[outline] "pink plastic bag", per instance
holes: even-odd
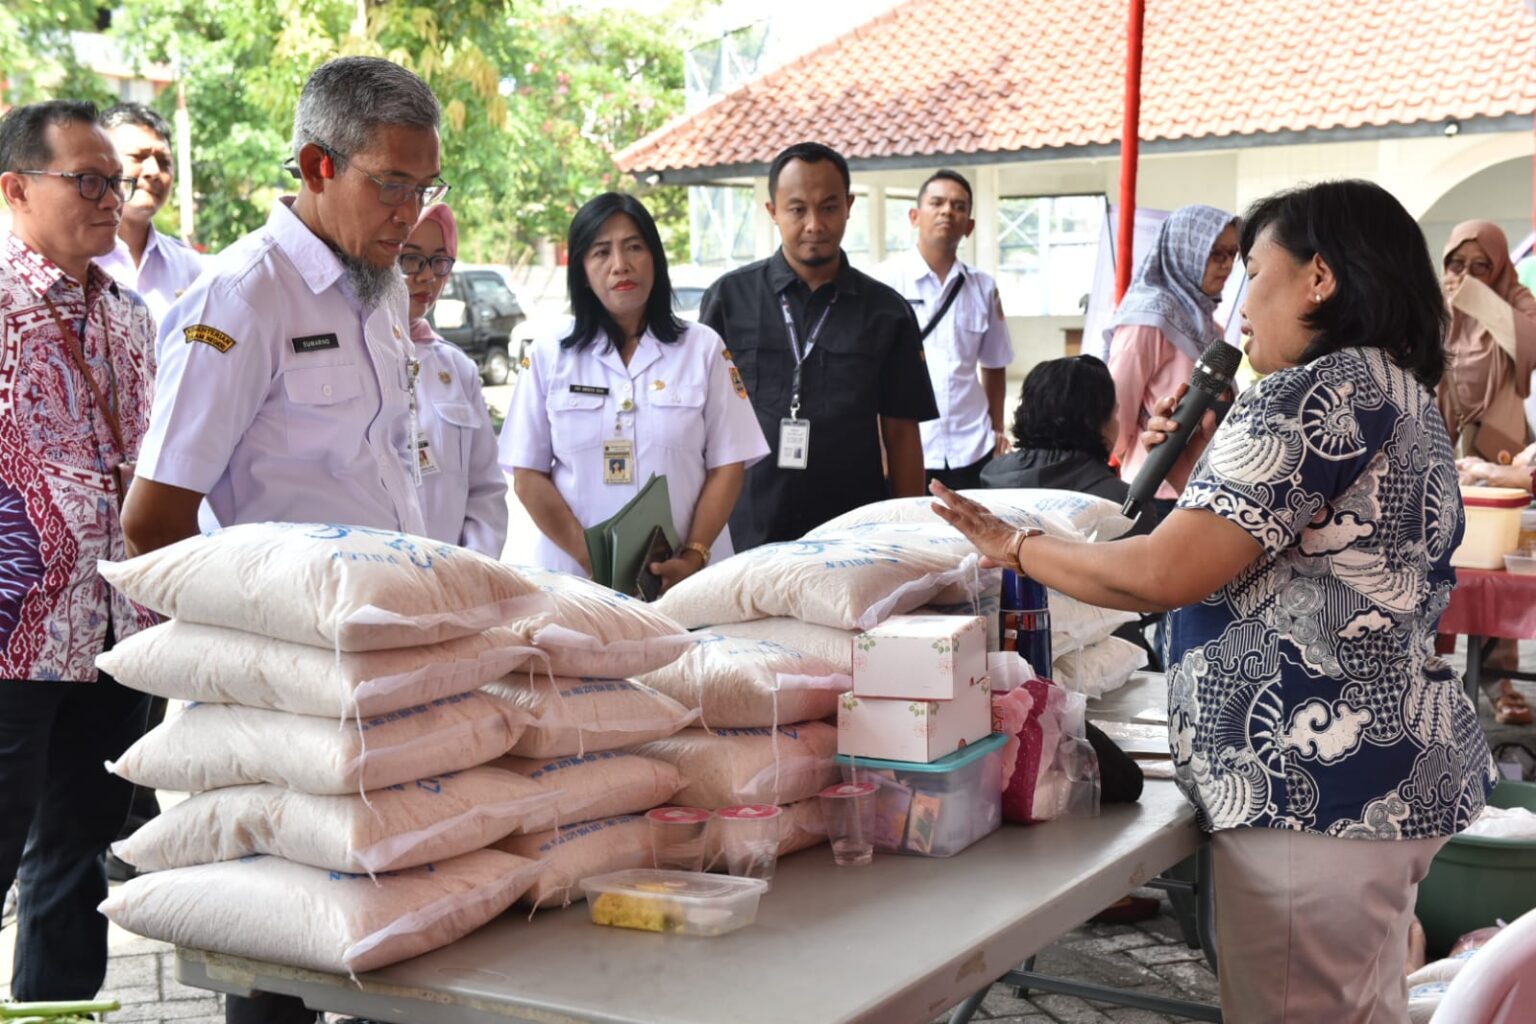
[[[1004,787],[1001,813],[1005,822],[1028,824],[1060,818],[1097,816],[1099,809],[1099,776],[1097,758],[1085,737],[1086,698],[1061,687],[1047,679],[1037,677],[993,698],[994,731],[1010,736],[1003,752]]]

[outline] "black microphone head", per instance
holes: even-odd
[[[1207,346],[1196,363],[1191,380],[1191,387],[1217,396],[1228,387],[1241,362],[1242,351],[1218,338]]]

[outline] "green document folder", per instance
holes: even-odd
[[[631,595],[636,591],[635,583],[652,530],[659,526],[675,551],[679,541],[673,521],[669,490],[665,476],[652,475],[634,498],[610,518],[584,530],[596,582]]]

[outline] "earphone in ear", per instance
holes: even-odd
[[[332,158],[329,154],[324,154],[319,166],[319,172],[321,176],[326,179],[330,179],[334,177],[335,172],[334,165]]]

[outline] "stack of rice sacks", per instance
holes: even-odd
[[[101,911],[128,931],[176,944],[332,972],[364,972],[444,946],[499,915],[538,878],[538,863],[487,846],[545,816],[558,798],[548,787],[491,763],[512,750],[533,716],[478,691],[480,686],[539,656],[520,630],[494,627],[545,613],[549,599],[515,570],[463,549],[399,533],[315,524],[250,524],[199,536],[125,562],[101,564],[102,576],[132,600],[171,619],[120,644],[97,663],[124,684],[155,695],[195,702],[134,744],[109,770],[139,785],[193,794],[114,848],[143,874],[110,894]]]
[[[494,763],[557,794],[556,801],[528,823],[529,827],[494,844],[497,850],[538,861],[544,869],[519,901],[535,909],[557,907],[583,898],[582,879],[622,869],[652,866],[649,829],[643,812],[673,801],[684,784],[675,766],[635,753],[645,744],[670,737],[695,721],[699,713],[631,677],[669,666],[694,648],[694,639],[685,629],[642,602],[580,577],[521,565],[516,571],[543,591],[552,608],[525,633],[542,657],[483,687],[483,691],[533,719],[507,756]]]

